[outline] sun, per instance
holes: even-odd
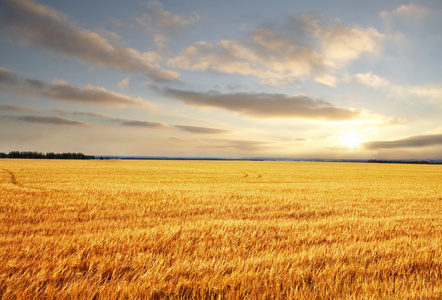
[[[340,143],[342,146],[346,146],[347,147],[351,150],[359,147],[362,141],[362,138],[358,135],[356,133],[352,133],[350,134],[344,135],[339,137]]]

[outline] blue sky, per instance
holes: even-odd
[[[207,1],[49,1],[5,0],[0,5],[0,151],[80,152],[97,155],[156,155],[179,156],[330,158],[419,158],[442,158],[442,77],[440,73],[442,66],[442,1],[432,1]]]

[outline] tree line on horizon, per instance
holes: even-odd
[[[367,161],[369,163],[387,163],[406,164],[434,164],[434,162],[432,162],[425,160],[382,160],[372,159]]]
[[[5,158],[28,159],[95,159],[95,156],[86,155],[82,153],[70,153],[72,152],[58,153],[50,152],[46,153],[29,151],[11,151],[7,153],[0,152],[0,158]]]

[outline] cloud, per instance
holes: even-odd
[[[393,87],[394,92],[401,96],[413,95],[422,98],[426,98],[431,100],[431,102],[441,105],[442,103],[442,88],[434,85],[416,86],[404,86],[398,85]]]
[[[243,151],[248,152],[253,152],[264,151],[269,149],[276,148],[276,147],[268,142],[264,141],[246,140],[240,140],[218,139],[213,139],[207,140],[198,140],[204,148],[221,149],[234,149]],[[175,140],[181,142],[187,142],[189,141],[184,139],[173,137],[171,137]],[[195,142],[197,140],[192,140]]]
[[[168,88],[160,91],[165,95],[176,99],[188,105],[201,107],[222,108],[231,111],[259,118],[296,118],[319,119],[330,121],[337,121],[352,120],[360,117],[360,112],[353,109],[335,107],[327,102],[319,100],[315,100],[303,95],[294,96],[290,96],[282,94],[258,93],[243,93],[223,94],[216,92],[212,92],[202,93],[198,92],[177,90]]]
[[[228,141],[227,147],[235,148],[241,150],[255,152],[265,150],[270,148],[274,148],[267,142],[260,141],[240,140],[231,140],[233,141]]]
[[[350,82],[354,82],[374,88],[381,88],[390,86],[390,82],[386,79],[378,76],[374,74],[370,71],[371,72],[364,73],[360,73],[353,75],[346,75],[344,81]]]
[[[229,133],[232,131],[219,129],[203,127],[189,126],[179,125],[175,125],[175,127],[181,130],[199,134],[222,134]]]
[[[323,74],[315,77],[315,82],[320,83],[327,86],[333,87],[337,86],[340,81],[341,80],[337,77],[331,74]]]
[[[403,4],[393,10],[389,11],[382,11],[379,15],[381,19],[382,19],[388,30],[391,30],[394,26],[392,25],[400,25],[415,26],[422,21],[428,18],[431,14],[431,10],[425,6],[421,4],[417,3],[410,3],[408,4]]]
[[[384,36],[372,27],[367,28],[356,26],[351,26],[338,22],[328,20],[324,17],[312,14],[292,15],[280,21],[262,25],[253,29],[244,40],[223,40],[215,44],[202,41],[197,42],[184,50],[177,56],[167,61],[171,67],[188,70],[199,71],[213,71],[230,74],[250,75],[257,77],[261,84],[276,85],[291,83],[297,81],[304,81],[311,78],[322,84],[333,86],[337,84],[337,79],[333,74],[350,63],[358,59],[365,54],[379,54]]]
[[[27,116],[1,116],[1,117],[15,120],[19,121],[35,123],[39,123],[55,125],[81,126],[91,126],[92,124],[84,122],[77,121],[70,119],[62,117],[52,116],[48,117],[44,116],[33,116],[29,115]]]
[[[134,120],[130,120],[118,118],[113,118],[112,121],[119,123],[124,126],[137,127],[155,128],[159,129],[160,128],[166,128],[170,127],[168,125],[163,123],[146,121]]]
[[[171,136],[169,139],[174,142],[179,143],[179,149],[182,149],[186,147],[191,147],[192,151],[198,150],[195,152],[205,156],[208,155],[213,155],[213,153],[219,153],[220,157],[227,157],[234,153],[234,157],[238,157],[239,152],[240,153],[260,152],[262,153],[272,149],[281,148],[272,143],[266,141],[254,140],[242,140],[220,139],[210,138],[194,139]]]
[[[407,20],[419,20],[425,18],[430,12],[430,10],[426,7],[420,4],[411,3],[406,5],[404,4],[400,6],[393,11],[393,14],[398,17]]]
[[[3,6],[3,17],[0,21],[4,31],[18,38],[21,42],[47,51],[69,57],[73,57],[95,65],[119,69],[134,72],[141,72],[155,80],[179,80],[179,74],[170,70],[163,70],[159,64],[160,58],[155,52],[141,52],[135,49],[114,45],[102,35],[73,25],[65,15],[47,6],[38,4],[28,0],[5,0]]]
[[[135,127],[153,128],[158,129],[162,129],[170,127],[165,123],[145,121],[128,119],[122,118],[112,117],[105,114],[98,113],[92,112],[83,112],[73,111],[56,108],[52,110],[64,116],[82,116],[91,117],[103,121],[122,126]]]
[[[326,59],[326,63],[333,68],[340,68],[359,58],[365,53],[378,54],[381,50],[380,43],[385,37],[373,27],[365,28],[357,26],[351,27],[342,23],[338,23],[328,27],[319,29],[319,34],[322,43],[323,53]]]
[[[432,135],[423,135],[413,136],[401,139],[390,141],[376,141],[366,142],[362,144],[366,149],[373,150],[384,149],[407,148],[415,148],[431,146],[442,145],[442,134],[436,134]]]
[[[344,76],[344,81],[349,82],[355,82],[359,84],[365,85],[375,89],[383,89],[389,91],[397,96],[401,97],[414,96],[427,99],[434,103],[438,104],[442,104],[442,87],[434,85],[425,85],[421,86],[405,85],[394,84],[387,79],[374,74],[370,70],[370,72]]]
[[[125,78],[121,80],[118,84],[118,87],[121,88],[125,88],[129,86],[130,84],[131,77],[125,77]]]
[[[49,84],[38,80],[25,78],[5,68],[0,68],[0,89],[6,90],[13,93],[51,99],[64,102],[70,102],[80,104],[96,105],[121,108],[127,106],[148,106],[152,104],[140,98],[133,99],[125,95],[109,91],[102,87],[93,86],[88,84],[83,88],[79,88],[62,80],[57,80]]]
[[[66,116],[86,116],[100,118],[107,118],[109,117],[105,114],[92,112],[83,112],[66,110],[58,108],[55,108],[51,110],[61,115]]]
[[[34,108],[22,106],[8,105],[0,105],[0,110],[8,111],[13,112],[39,112],[39,110],[38,108]],[[1,71],[0,73],[1,75]]]
[[[142,28],[147,32],[151,34],[154,34],[159,32],[163,32],[171,34],[176,34],[183,28],[191,25],[198,21],[200,17],[195,14],[190,16],[186,16],[172,13],[168,11],[164,10],[163,6],[160,2],[155,0],[147,1],[147,12],[138,17],[135,18],[137,25]]]

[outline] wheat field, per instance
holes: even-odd
[[[138,161],[100,160],[82,161],[2,159],[0,163],[0,295],[2,299],[442,299],[442,165],[424,165],[278,162],[204,161]]]

